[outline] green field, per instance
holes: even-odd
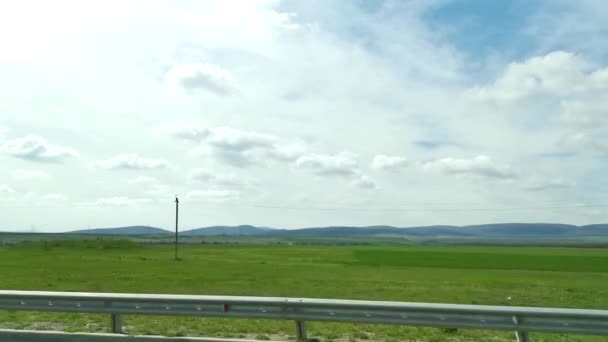
[[[168,246],[141,245],[126,241],[52,241],[45,243],[24,244],[0,247],[0,289],[232,295],[277,296],[508,305],[566,307],[608,309],[608,249],[528,247],[486,247],[356,246],[334,247],[312,246],[235,246],[193,245],[183,247],[181,253],[183,261],[172,261],[172,248]],[[293,338],[293,322],[162,317],[127,316],[124,321],[128,332],[146,334],[223,336],[282,339]],[[512,333],[504,332],[327,323],[310,323],[309,328],[311,336],[323,341],[512,341]],[[107,316],[100,315],[0,312],[0,326],[11,328],[62,329],[73,331],[107,331]],[[533,341],[608,341],[608,338],[533,334]]]

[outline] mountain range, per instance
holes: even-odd
[[[608,237],[608,224],[600,224],[580,226],[548,223],[503,223],[501,224],[493,224],[458,226],[445,225],[416,227],[370,226],[362,227],[342,226],[316,227],[296,229],[283,229],[253,226],[249,225],[231,226],[214,226],[181,231],[179,236],[255,236],[278,237],[429,237],[456,238],[561,238]],[[164,235],[173,234],[173,232],[160,228],[145,226],[128,226],[130,227],[100,228],[73,231],[69,234],[120,235]]]

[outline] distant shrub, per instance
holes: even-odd
[[[138,248],[142,246],[141,244],[133,241],[120,239],[92,240],[71,240],[68,239],[64,240],[55,240],[33,241],[24,241],[15,245],[15,247],[28,248],[40,248],[48,251],[54,249],[58,248],[81,249],[97,249],[108,250],[131,249]]]

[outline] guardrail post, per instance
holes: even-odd
[[[516,331],[515,333],[517,342],[530,342],[529,336],[527,332],[520,331]]]
[[[119,314],[111,314],[111,331],[112,333],[121,334],[123,333],[122,328],[122,316]]]
[[[516,341],[519,342],[530,342],[530,339],[527,331],[521,331],[517,330],[516,332],[515,330]],[[516,325],[519,324],[520,324],[521,320],[516,316],[513,316],[513,321]]]
[[[305,321],[297,320],[296,322],[295,320],[296,326],[296,341],[301,342],[303,342],[308,341],[307,336]]]

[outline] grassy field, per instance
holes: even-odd
[[[168,246],[145,246],[126,241],[57,241],[0,247],[0,289],[117,292],[277,296],[485,304],[566,307],[608,309],[608,249],[518,247],[490,247],[352,246],[348,247],[294,246],[184,246],[181,253],[183,261],[172,261],[172,248]],[[128,316],[125,323],[129,333],[249,337],[260,339],[293,337],[293,322]],[[511,332],[499,332],[324,323],[313,324],[308,325],[312,335],[322,341],[513,341]],[[107,331],[107,316],[94,315],[0,312],[0,326],[12,328],[61,329],[72,331]],[[608,341],[608,338],[533,334],[533,341]]]

